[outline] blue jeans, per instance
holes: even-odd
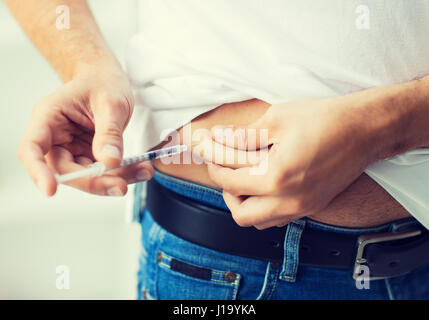
[[[266,261],[227,254],[203,247],[184,240],[168,232],[156,223],[147,209],[142,209],[141,214],[142,240],[143,244],[138,277],[138,299],[179,299],[183,300],[200,299],[226,300],[243,299],[251,300],[258,299],[429,299],[429,263],[405,275],[390,279],[369,281],[369,289],[358,289],[352,275],[352,270],[345,270],[300,266],[298,262],[298,255],[300,236],[304,228],[308,228],[353,235],[384,232],[406,228],[418,223],[412,218],[400,220],[378,226],[366,228],[354,228],[338,227],[321,223],[308,219],[300,219],[288,225],[285,238],[284,260],[282,265]],[[163,186],[179,194],[218,208],[227,209],[220,190],[215,189],[172,177],[157,171],[154,178]]]

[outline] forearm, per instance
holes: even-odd
[[[357,106],[358,112],[357,118],[360,123],[360,129],[366,136],[369,154],[371,155],[370,163],[378,160],[383,159],[421,147],[429,146],[429,76],[421,79],[401,84],[367,90],[343,97],[340,99],[349,99],[351,105]]]
[[[120,68],[119,64],[103,38],[99,29],[89,8],[86,0],[6,0],[6,3],[18,22],[34,44],[38,49],[47,59],[60,76],[64,82],[68,81],[84,70],[92,68],[96,65],[107,64],[115,68]],[[70,28],[59,30],[56,26],[56,20],[58,16],[55,9],[61,5],[67,5],[70,10]]]

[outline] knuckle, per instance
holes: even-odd
[[[122,129],[115,123],[109,123],[104,127],[103,132],[104,135],[115,137],[121,137],[122,135]]]
[[[125,108],[128,110],[132,109],[131,108],[131,104],[130,100],[129,100],[124,96],[115,96],[111,98],[111,104],[115,106],[119,106],[120,107]]]
[[[233,217],[233,218],[237,224],[241,227],[245,227],[249,226],[249,222],[248,220],[244,215],[240,214],[239,214],[235,211],[236,212],[231,212]]]
[[[133,107],[133,102],[132,98],[128,98],[128,97],[124,95],[112,94],[102,94],[100,100],[105,102],[106,104],[116,108],[118,107],[121,108],[125,108],[126,111],[131,112],[131,111]]]
[[[237,186],[226,183],[224,181],[220,181],[222,189],[235,196],[240,195],[240,190]]]
[[[241,227],[248,227],[249,225],[249,224],[245,222],[242,218],[238,219],[235,219],[235,220],[238,226],[239,225]]]
[[[254,226],[257,230],[261,230],[260,231],[268,228],[268,226],[264,225],[256,225]]]
[[[98,187],[97,189],[96,179],[92,178],[85,184],[83,184],[77,188],[85,192],[87,192],[93,194],[98,194],[102,195],[104,193],[99,192]]]
[[[291,210],[292,208],[293,213],[299,214],[311,211],[315,206],[315,203],[313,199],[307,196],[299,196],[294,199],[293,204]]]

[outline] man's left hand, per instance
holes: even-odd
[[[272,105],[258,121],[244,128],[225,127],[219,135],[220,128],[216,128],[210,143],[202,143],[200,152],[210,162],[208,168],[211,179],[223,189],[224,199],[236,222],[241,226],[254,226],[259,229],[284,225],[303,216],[310,216],[322,210],[340,193],[359,177],[368,165],[377,159],[372,149],[370,131],[367,127],[366,115],[360,105],[351,103],[351,99],[341,98],[307,99],[297,100],[282,104]],[[230,159],[226,162],[225,155],[232,154],[237,157],[255,154],[255,150],[264,150],[268,150],[265,157],[260,157],[266,169],[263,175],[253,167],[238,164]],[[260,139],[265,133],[268,139]]]

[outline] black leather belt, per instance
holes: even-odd
[[[146,205],[154,220],[163,228],[181,238],[199,245],[222,252],[247,257],[278,262],[282,262],[284,253],[283,249],[286,227],[280,228],[276,227],[258,231],[255,227],[239,227],[232,218],[230,212],[214,208],[177,194],[165,188],[153,179],[147,183],[147,196]],[[357,271],[357,266],[364,265],[369,267],[371,279],[380,279],[404,274],[429,261],[429,232],[420,225],[411,230],[399,232],[379,233],[357,236],[304,228],[300,241],[299,260],[300,265],[342,269],[353,269]],[[358,272],[354,272],[354,277],[358,277]]]

